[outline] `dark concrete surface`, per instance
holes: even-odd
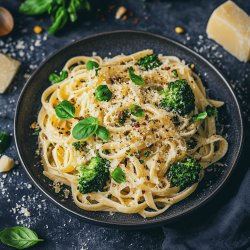
[[[214,8],[224,1],[218,0],[202,0],[198,1],[192,0],[144,1],[140,0],[136,1],[131,0],[123,1],[92,1],[94,6],[91,13],[82,13],[79,22],[75,25],[70,25],[57,36],[47,36],[46,31],[37,36],[32,30],[34,25],[40,25],[47,28],[50,22],[47,17],[26,17],[18,13],[18,6],[22,1],[0,0],[0,5],[8,8],[13,14],[15,18],[15,29],[11,35],[0,39],[0,52],[6,53],[23,63],[11,87],[4,95],[0,95],[0,129],[12,133],[12,144],[6,153],[18,161],[17,153],[14,145],[13,130],[13,122],[16,103],[21,90],[25,83],[26,79],[48,55],[72,41],[89,35],[107,31],[126,29],[134,29],[154,32],[169,37],[186,45],[206,58],[221,71],[233,87],[241,105],[244,115],[246,141],[250,140],[250,134],[248,130],[250,123],[250,64],[240,62],[207,38],[205,31],[207,21]],[[107,249],[161,249],[161,245],[165,237],[161,228],[137,231],[125,231],[101,227],[89,224],[60,210],[43,196],[33,185],[21,166],[17,164],[13,171],[6,175],[0,174],[0,229],[18,224],[28,226],[36,231],[45,241],[32,249],[54,250]],[[247,167],[249,147],[246,143],[242,157],[229,190],[223,199],[233,195],[245,172]],[[117,8],[123,4],[134,13],[134,17],[129,17],[127,21],[115,20],[114,16]],[[250,14],[250,1],[236,0],[236,2]],[[182,35],[177,35],[174,31],[175,26],[182,26],[187,31]],[[115,7],[110,13],[107,7],[115,3]],[[30,216],[24,216],[25,208],[30,212]],[[135,17],[141,21],[137,24],[133,23]],[[0,249],[9,249],[1,244]],[[188,217],[195,218],[196,214]]]

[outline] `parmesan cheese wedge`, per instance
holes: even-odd
[[[214,10],[208,22],[206,32],[207,30],[208,37],[214,40],[221,45],[230,53],[236,57],[241,61],[247,62],[250,58],[250,16],[246,13],[233,2],[231,1],[227,1]]]
[[[0,54],[0,94],[4,93],[8,87],[11,83],[17,72],[19,67],[20,67],[20,62],[17,61],[1,53]]]
[[[0,159],[0,173],[3,172],[7,172],[11,170],[14,166],[14,160],[7,156],[6,155],[2,155],[2,157]]]

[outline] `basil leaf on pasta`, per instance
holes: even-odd
[[[129,70],[129,76],[132,81],[133,82],[137,85],[144,85],[144,83],[145,83],[143,78],[140,76],[135,74],[134,71],[133,67],[130,67]]]
[[[140,106],[133,104],[130,108],[131,114],[137,117],[143,117],[145,112],[144,111]]]
[[[96,132],[96,135],[102,139],[104,141],[108,141],[110,137],[110,133],[109,132],[106,128],[102,126],[98,126],[98,128]]]
[[[29,248],[33,246],[39,242],[44,240],[38,238],[37,234],[35,232],[28,228],[19,226],[17,226],[13,227],[7,228],[0,232],[0,241],[4,244],[8,246],[13,247],[19,249],[24,249]]]
[[[201,113],[200,113],[194,116],[193,115],[192,121],[195,122],[199,120],[202,120],[206,118],[207,116],[207,112],[206,111]]]
[[[100,85],[96,88],[95,92],[95,96],[98,101],[109,101],[112,97],[112,93],[109,89],[107,85]]]
[[[97,118],[93,117],[88,117],[84,119],[77,123],[73,129],[72,133],[74,138],[78,140],[81,140],[86,138],[94,134],[98,128],[98,126],[99,122]]]
[[[99,64],[97,62],[93,61],[91,61],[91,60],[87,62],[86,65],[86,69],[89,70],[98,69],[99,68]]]
[[[120,167],[116,167],[118,168],[115,168],[113,172],[112,171],[111,176],[117,183],[121,183],[126,181],[126,177],[124,172],[123,171]]]
[[[74,118],[75,114],[75,108],[69,101],[65,100],[60,103],[60,104],[56,106],[55,110],[57,117],[61,119],[62,120],[67,120],[73,118]]]
[[[64,80],[68,77],[68,72],[64,70],[59,73],[61,74],[54,73],[50,74],[49,79],[51,83],[58,83]]]

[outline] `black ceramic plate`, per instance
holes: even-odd
[[[27,172],[30,177],[43,193],[62,208],[91,222],[123,228],[143,228],[160,225],[178,218],[181,216],[189,213],[203,204],[211,198],[223,185],[236,164],[241,149],[243,134],[242,119],[238,103],[234,94],[228,83],[223,77],[212,65],[197,54],[184,46],[171,40],[161,36],[143,32],[133,31],[116,31],[118,32],[105,33],[85,38],[73,43],[57,52],[46,60],[35,72],[24,87],[17,105],[15,120],[15,138],[17,147],[21,161]],[[40,101],[42,93],[50,84],[48,80],[48,75],[55,70],[61,70],[67,60],[74,56],[81,55],[92,55],[93,50],[103,57],[112,55],[113,56],[123,53],[128,54],[145,49],[152,49],[157,53],[161,53],[165,55],[173,55],[185,60],[188,63],[194,63],[208,91],[210,96],[225,102],[225,106],[223,111],[226,118],[223,122],[230,125],[227,130],[229,145],[229,150],[223,160],[225,167],[216,169],[222,169],[212,174],[207,174],[200,184],[197,190],[188,198],[173,206],[164,213],[154,218],[144,219],[138,215],[116,213],[112,215],[106,212],[90,212],[79,209],[71,199],[65,200],[62,194],[56,194],[51,186],[51,181],[42,174],[42,168],[39,157],[35,157],[37,146],[37,137],[32,135],[32,131],[29,126],[37,119],[37,115],[41,105]]]

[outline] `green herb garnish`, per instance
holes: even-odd
[[[107,85],[100,85],[96,88],[95,92],[95,96],[98,101],[109,101],[112,97],[112,93],[109,89]]]
[[[149,55],[148,55],[144,57],[139,60],[138,60],[137,64],[141,67],[142,70],[146,70],[153,69],[160,66],[162,64],[160,60],[158,59],[157,55],[153,54]]]
[[[137,117],[143,117],[145,112],[144,111],[140,106],[133,104],[130,108],[131,114]]]
[[[69,101],[65,100],[60,103],[60,104],[56,106],[55,111],[56,114],[58,118],[60,118],[62,120],[67,120],[73,118],[74,118],[75,114],[75,108]]]
[[[5,151],[10,145],[11,138],[10,137],[8,133],[4,132],[0,132],[0,154],[3,154]]]
[[[98,126],[98,128],[96,132],[96,135],[104,141],[105,141],[105,142],[109,140],[110,136],[110,134],[108,130],[104,127],[102,126]]]
[[[147,150],[144,154],[144,155],[146,158],[150,156],[152,152],[149,150]]]
[[[125,125],[124,124],[127,118],[129,118],[129,111],[127,110],[123,110],[123,111],[119,113],[118,118],[117,126],[118,125],[119,126]]]
[[[97,62],[93,61],[88,61],[86,64],[86,69],[89,70],[98,69],[99,68],[99,64]]]
[[[111,176],[117,183],[121,183],[126,181],[126,177],[124,172],[123,171],[120,167],[116,167],[118,168],[115,168],[113,172],[112,171]]]
[[[17,226],[13,227],[7,228],[1,231],[0,232],[0,242],[8,246],[19,249],[24,249],[29,248],[33,246],[39,242],[44,240],[38,238],[37,234],[35,232],[28,228],[19,226]]]
[[[85,141],[83,142],[75,142],[72,144],[76,150],[81,152],[84,151],[85,147],[89,144]]]
[[[178,73],[177,70],[172,70],[173,75],[176,79],[178,77]]]
[[[53,83],[58,83],[64,80],[68,77],[68,72],[64,70],[59,73],[61,74],[54,73],[50,74],[49,79],[50,82]]]
[[[206,118],[207,116],[207,112],[204,112],[200,113],[192,117],[192,121],[195,122],[199,120],[202,120]]]
[[[129,76],[133,83],[135,83],[137,85],[143,85],[145,84],[144,79],[140,76],[135,74],[134,71],[133,67],[130,67],[129,70]]]
[[[94,117],[87,117],[76,124],[72,131],[73,137],[78,140],[81,140],[86,138],[94,134],[96,131],[98,127],[99,123],[98,119]]]

